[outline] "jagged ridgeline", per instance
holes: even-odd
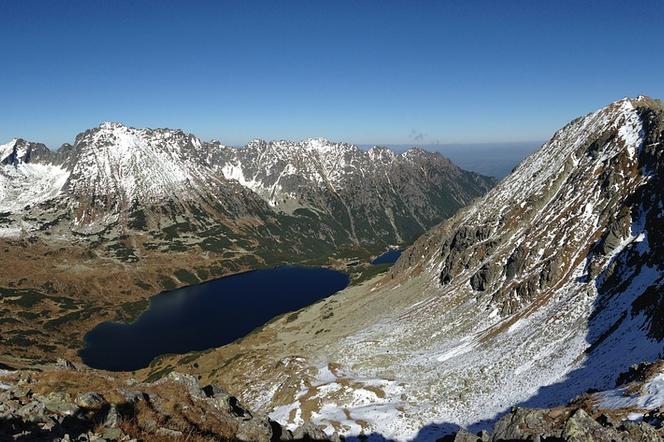
[[[115,123],[106,123],[78,135],[74,142],[52,153],[42,144],[16,139],[0,147],[0,242],[3,271],[0,275],[0,291],[10,324],[3,329],[3,344],[17,349],[15,356],[48,356],[55,349],[67,344],[67,354],[81,347],[82,330],[104,319],[133,319],[146,305],[145,298],[162,290],[195,283],[239,271],[287,263],[332,264],[339,266],[351,258],[366,262],[392,245],[406,244],[492,187],[494,179],[459,169],[441,155],[413,149],[399,155],[381,147],[365,151],[351,145],[318,139],[297,143],[256,141],[243,148],[226,147],[217,142],[205,142],[180,130],[131,128]],[[45,339],[29,338],[48,329]],[[69,337],[57,338],[58,331]]]
[[[423,441],[463,426],[475,430],[489,427],[513,406],[543,407],[564,404],[591,389],[610,390],[632,364],[657,361],[664,354],[664,105],[659,101],[643,97],[621,100],[568,124],[486,195],[418,239],[383,278],[363,286],[352,287],[291,317],[279,319],[246,339],[195,358],[196,368],[167,357],[150,369],[184,369],[233,386],[233,393],[285,424],[297,425],[305,420],[347,433],[372,433],[409,440],[419,434]],[[651,398],[632,402],[658,407],[664,396],[645,388],[638,394],[651,394]]]
[[[8,225],[12,220],[23,234],[56,229],[86,235],[110,233],[150,232],[155,237],[170,240],[164,247],[196,241],[187,235],[197,235],[201,246],[208,248],[203,239],[209,237],[223,244],[242,235],[257,238],[267,236],[292,247],[295,242],[302,254],[322,248],[329,250],[351,245],[373,249],[408,242],[490,188],[494,181],[490,178],[462,170],[440,155],[414,148],[400,155],[379,146],[363,152],[356,146],[319,139],[295,143],[254,141],[242,148],[226,147],[217,142],[206,143],[183,131],[162,129],[133,129],[112,122],[77,135],[75,143],[52,153],[42,144],[16,140],[2,146],[0,162],[14,167],[1,169],[0,207]],[[10,227],[4,227],[3,237],[11,237]],[[252,229],[264,230],[258,236]]]

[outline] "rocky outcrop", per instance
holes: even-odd
[[[0,146],[0,165],[8,165],[17,166],[20,164],[41,161],[51,158],[52,154],[44,144],[30,142],[19,138],[11,141],[10,143]]]
[[[532,409],[516,408],[499,420],[491,437],[491,442],[510,441],[541,441],[552,440],[564,442],[661,442],[664,431],[660,421],[638,421],[615,422],[606,415],[602,414],[594,418],[582,408]],[[481,440],[479,436],[474,440]]]
[[[80,371],[70,368],[49,367],[39,371],[0,371],[0,440],[61,441],[146,441],[161,440],[265,442],[283,440],[341,440],[337,435],[330,439],[321,429],[309,424],[293,432],[286,430],[263,414],[251,412],[235,398],[216,385],[208,385],[202,388],[192,376],[173,373],[153,383],[139,383],[129,378],[115,378],[92,371]]]

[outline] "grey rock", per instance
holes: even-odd
[[[464,429],[460,429],[457,433],[454,438],[454,442],[477,442],[481,441],[481,439],[478,435],[474,434],[471,433]]]
[[[495,442],[503,440],[523,440],[532,439],[536,436],[545,437],[560,438],[562,432],[560,428],[555,424],[555,420],[550,417],[549,410],[543,409],[535,409],[515,408],[509,413],[501,418],[496,424],[491,440]]]
[[[111,405],[108,410],[104,418],[102,425],[106,427],[117,427],[121,420],[121,417],[115,405]]]
[[[62,369],[74,370],[78,371],[78,367],[75,364],[70,361],[63,358],[58,358],[55,364],[56,367]]]
[[[48,422],[48,419],[45,413],[45,408],[43,404],[37,401],[32,401],[17,410],[15,413],[26,421],[31,422]]]
[[[101,434],[102,437],[107,440],[112,441],[116,441],[120,440],[125,437],[125,436],[121,429],[117,428],[104,428]]]
[[[293,440],[301,440],[309,438],[315,440],[325,440],[328,438],[322,428],[319,427],[309,422],[307,422],[301,426],[296,429],[293,433]]]
[[[48,410],[63,415],[73,415],[78,411],[79,407],[71,401],[70,396],[60,392],[51,392],[45,396],[39,398],[46,408]]]
[[[625,440],[632,442],[662,442],[663,439],[654,427],[645,422],[627,422],[622,425],[625,433]]]
[[[76,397],[75,402],[79,407],[88,410],[100,410],[109,404],[102,396],[97,393],[93,392],[87,392],[81,394]]]
[[[213,384],[203,387],[202,390],[203,394],[208,398],[212,400],[217,407],[229,413],[234,416],[245,420],[249,420],[253,417],[252,413],[235,397],[229,394],[219,386]]]
[[[180,431],[167,428],[158,428],[155,433],[158,435],[168,437],[174,438],[178,438],[183,436],[183,433]]]
[[[14,399],[20,399],[27,398],[33,395],[31,390],[26,388],[17,387],[10,390],[11,397]]]
[[[175,372],[171,372],[165,377],[155,382],[155,384],[159,384],[164,382],[169,381],[175,382],[184,385],[187,389],[188,393],[193,397],[202,398],[206,396],[195,377],[191,375]]]
[[[126,402],[131,404],[134,403],[144,400],[145,396],[144,392],[136,391],[120,390],[124,397]]]
[[[565,440],[571,442],[582,442],[607,441],[617,440],[618,436],[617,432],[611,428],[603,426],[592,418],[584,410],[579,409],[569,418],[566,424],[562,435]]]

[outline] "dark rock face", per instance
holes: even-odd
[[[472,276],[470,280],[470,284],[473,289],[477,291],[485,291],[500,275],[503,269],[498,265],[491,263],[487,263],[476,273]]]
[[[45,145],[41,143],[35,143],[20,139],[14,140],[10,150],[6,152],[0,152],[4,158],[0,158],[0,165],[13,165],[15,166],[21,163],[33,163],[43,161],[51,157],[51,153]]]
[[[255,191],[277,211],[295,215],[315,215],[323,225],[332,226],[338,239],[348,242],[395,244],[411,241],[425,230],[451,215],[474,198],[486,192],[494,183],[493,179],[462,170],[440,155],[419,149],[412,149],[402,154],[396,154],[388,149],[379,147],[364,151],[353,145],[319,139],[299,142],[280,141],[270,142],[257,140],[240,149],[220,147],[211,150],[210,162],[229,179],[237,180]]]

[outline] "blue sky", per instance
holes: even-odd
[[[0,1],[0,142],[19,136],[58,146],[79,132],[109,119],[140,127],[176,127],[230,144],[241,144],[255,137],[297,139],[319,136],[362,144],[466,143],[543,140],[568,121],[622,97],[646,94],[664,99],[664,62],[659,45],[664,38],[664,2],[660,1],[358,1],[100,1],[21,1]]]

